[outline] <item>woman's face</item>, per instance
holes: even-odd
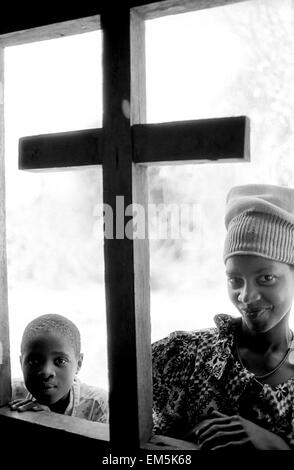
[[[226,263],[226,272],[228,280],[228,291],[230,299],[240,312],[247,327],[251,330],[257,332],[264,332],[268,331],[274,327],[283,319],[287,320],[291,307],[294,295],[294,268],[289,265],[257,256],[253,255],[236,255],[229,258]]]

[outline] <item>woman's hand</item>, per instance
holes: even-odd
[[[9,405],[11,409],[12,410],[16,410],[21,412],[26,411],[50,411],[50,409],[48,406],[40,404],[34,399],[20,399],[9,402]]]
[[[244,448],[262,450],[291,450],[287,443],[279,436],[257,425],[256,424],[237,415],[232,416],[228,416],[216,411],[212,411],[211,418],[207,419],[197,426],[195,433],[196,441],[199,445],[201,450],[231,450],[232,448],[239,449]]]

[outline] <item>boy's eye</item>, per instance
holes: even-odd
[[[56,365],[61,366],[66,365],[68,362],[69,361],[65,358],[60,357],[60,358],[55,359],[55,361]]]
[[[27,362],[30,366],[35,366],[39,365],[40,362],[39,359],[35,358],[29,358]]]

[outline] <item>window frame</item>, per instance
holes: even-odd
[[[82,425],[73,418],[50,413],[50,421],[45,413],[37,416],[32,412],[17,414],[5,408],[0,409],[0,422],[8,423],[15,428],[18,423],[30,425],[49,433],[54,428],[59,438],[58,430],[63,430],[65,434],[81,440],[95,440],[96,448],[104,451],[112,446],[128,442],[130,446],[143,449],[196,449],[193,444],[161,436],[151,437],[152,414],[151,348],[149,294],[149,251],[148,240],[125,240],[105,241],[105,280],[108,333],[108,346],[110,389],[110,441],[104,424],[84,421]],[[4,47],[92,31],[100,28],[100,12],[103,20],[103,66],[104,86],[103,93],[105,118],[103,128],[103,202],[114,206],[115,195],[123,194],[126,198],[126,207],[130,202],[141,203],[147,210],[147,164],[133,164],[130,125],[127,118],[120,112],[123,99],[131,103],[130,124],[145,124],[146,118],[144,39],[145,35],[144,24],[145,20],[158,17],[240,2],[244,0],[161,0],[155,3],[143,1],[128,2],[132,5],[121,7],[120,27],[124,32],[125,44],[116,44],[116,51],[121,51],[123,56],[112,59],[113,41],[122,39],[115,32],[117,25],[113,23],[113,13],[107,10],[100,1],[97,7],[97,15],[6,34],[0,36],[0,82],[4,83]],[[3,99],[0,105],[0,241],[1,245],[0,258],[1,275],[0,280],[0,318],[1,326],[0,339],[3,345],[3,362],[0,368],[0,398],[0,405],[5,405],[11,396],[7,278],[5,218],[4,136]],[[132,361],[128,383],[135,403],[131,405],[127,436],[121,436],[126,426],[126,410],[121,410],[120,392],[122,373],[127,371],[125,362],[123,372],[117,356],[124,354],[126,348]],[[128,319],[131,323],[131,332],[123,331],[117,315],[119,301],[129,285],[131,290],[128,300],[131,309]],[[115,279],[116,263],[127,272],[126,279]],[[120,79],[113,80],[113,71],[116,67]],[[122,171],[120,179],[112,177]]]

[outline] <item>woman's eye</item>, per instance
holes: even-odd
[[[271,274],[266,274],[259,277],[259,282],[265,284],[271,284],[275,282],[276,278],[277,277]]]
[[[239,278],[231,277],[233,278],[228,278],[228,284],[234,289],[235,289],[241,286],[242,282],[243,281]]]

